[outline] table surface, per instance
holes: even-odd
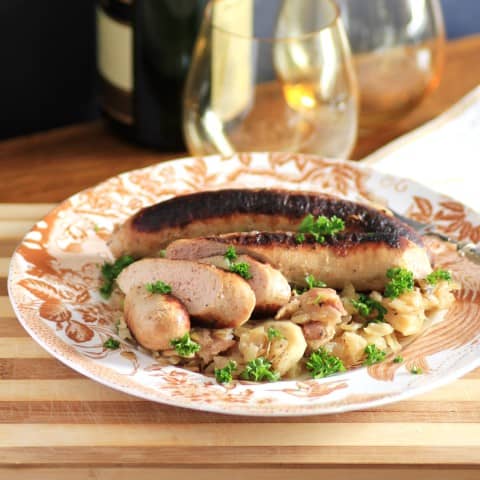
[[[58,201],[75,192],[121,171],[154,163],[175,156],[151,151],[127,144],[114,137],[97,122],[3,142],[0,146],[0,163],[3,167],[0,194],[0,214],[0,478],[19,479],[33,478],[54,479],[68,475],[69,480],[88,478],[121,480],[151,478],[154,470],[168,478],[201,480],[218,476],[227,476],[234,480],[250,475],[254,478],[290,479],[300,477],[305,480],[318,478],[321,472],[331,480],[344,479],[402,479],[410,476],[437,479],[480,479],[480,369],[449,385],[409,400],[378,408],[336,415],[290,418],[251,418],[196,412],[152,403],[117,392],[83,377],[50,356],[30,338],[17,321],[7,298],[6,278],[9,258],[22,235]],[[449,43],[443,86],[418,109],[400,123],[359,142],[354,157],[360,158],[395,137],[433,117],[451,105],[480,82],[480,36]],[[335,438],[349,439],[347,446],[339,447]],[[237,447],[229,446],[229,439],[234,437]]]
[[[111,134],[101,121],[54,130],[50,132],[0,142],[0,165],[4,166],[0,180],[0,202],[58,202],[79,191],[118,173],[174,158],[187,155],[183,153],[161,153],[136,146],[121,140]],[[413,129],[438,115],[452,105],[480,83],[480,34],[451,42],[447,46],[445,71],[440,87],[415,110],[398,123],[386,126],[380,130],[358,141],[352,159],[360,159],[397,137]]]

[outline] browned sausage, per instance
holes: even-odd
[[[112,253],[117,257],[124,253],[140,257],[155,255],[173,240],[234,232],[261,231],[271,232],[278,231],[296,232],[302,219],[308,214],[340,217],[345,221],[347,233],[357,233],[382,234],[384,242],[393,247],[399,247],[402,239],[406,239],[415,244],[423,246],[421,238],[410,228],[385,211],[326,194],[267,189],[232,189],[197,193],[176,197],[139,211],[116,229],[109,242]]]
[[[193,259],[224,254],[228,246],[233,245],[238,253],[243,253],[268,263],[279,270],[291,283],[301,286],[305,286],[305,277],[310,273],[317,279],[324,281],[329,287],[340,289],[350,282],[359,290],[382,289],[387,282],[386,271],[392,267],[405,267],[414,273],[415,278],[423,278],[432,271],[426,250],[403,236],[392,245],[389,238],[382,233],[371,235],[353,233],[339,234],[333,238],[326,238],[325,243],[317,243],[313,237],[306,235],[305,242],[298,244],[293,233],[272,233],[250,232],[180,240],[171,243],[166,250],[166,257],[178,259]]]
[[[146,348],[154,351],[167,349],[171,348],[170,341],[181,337],[190,330],[190,319],[187,311],[183,304],[174,296],[166,294],[153,294],[148,292],[144,285],[139,285],[130,289],[125,297],[124,306],[125,321],[133,335],[140,345]]]

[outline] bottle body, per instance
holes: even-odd
[[[104,116],[120,135],[148,146],[166,150],[180,150],[185,149],[181,132],[181,108],[184,83],[205,2],[201,0],[102,0],[97,6],[97,33],[100,103]]]

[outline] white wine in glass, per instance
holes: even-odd
[[[218,0],[210,3],[197,42],[185,89],[184,104],[184,134],[191,154],[199,155],[213,153],[231,154],[240,151],[286,151],[312,153],[330,157],[347,158],[356,141],[358,105],[356,82],[347,39],[335,3],[330,0]]]

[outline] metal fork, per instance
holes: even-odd
[[[441,240],[449,242],[455,245],[460,255],[464,256],[474,263],[480,265],[480,246],[470,242],[460,242],[444,234],[439,232],[433,224],[428,224],[420,222],[404,216],[390,209],[394,216],[414,229],[418,233],[423,236],[428,235],[434,236],[441,239]]]

